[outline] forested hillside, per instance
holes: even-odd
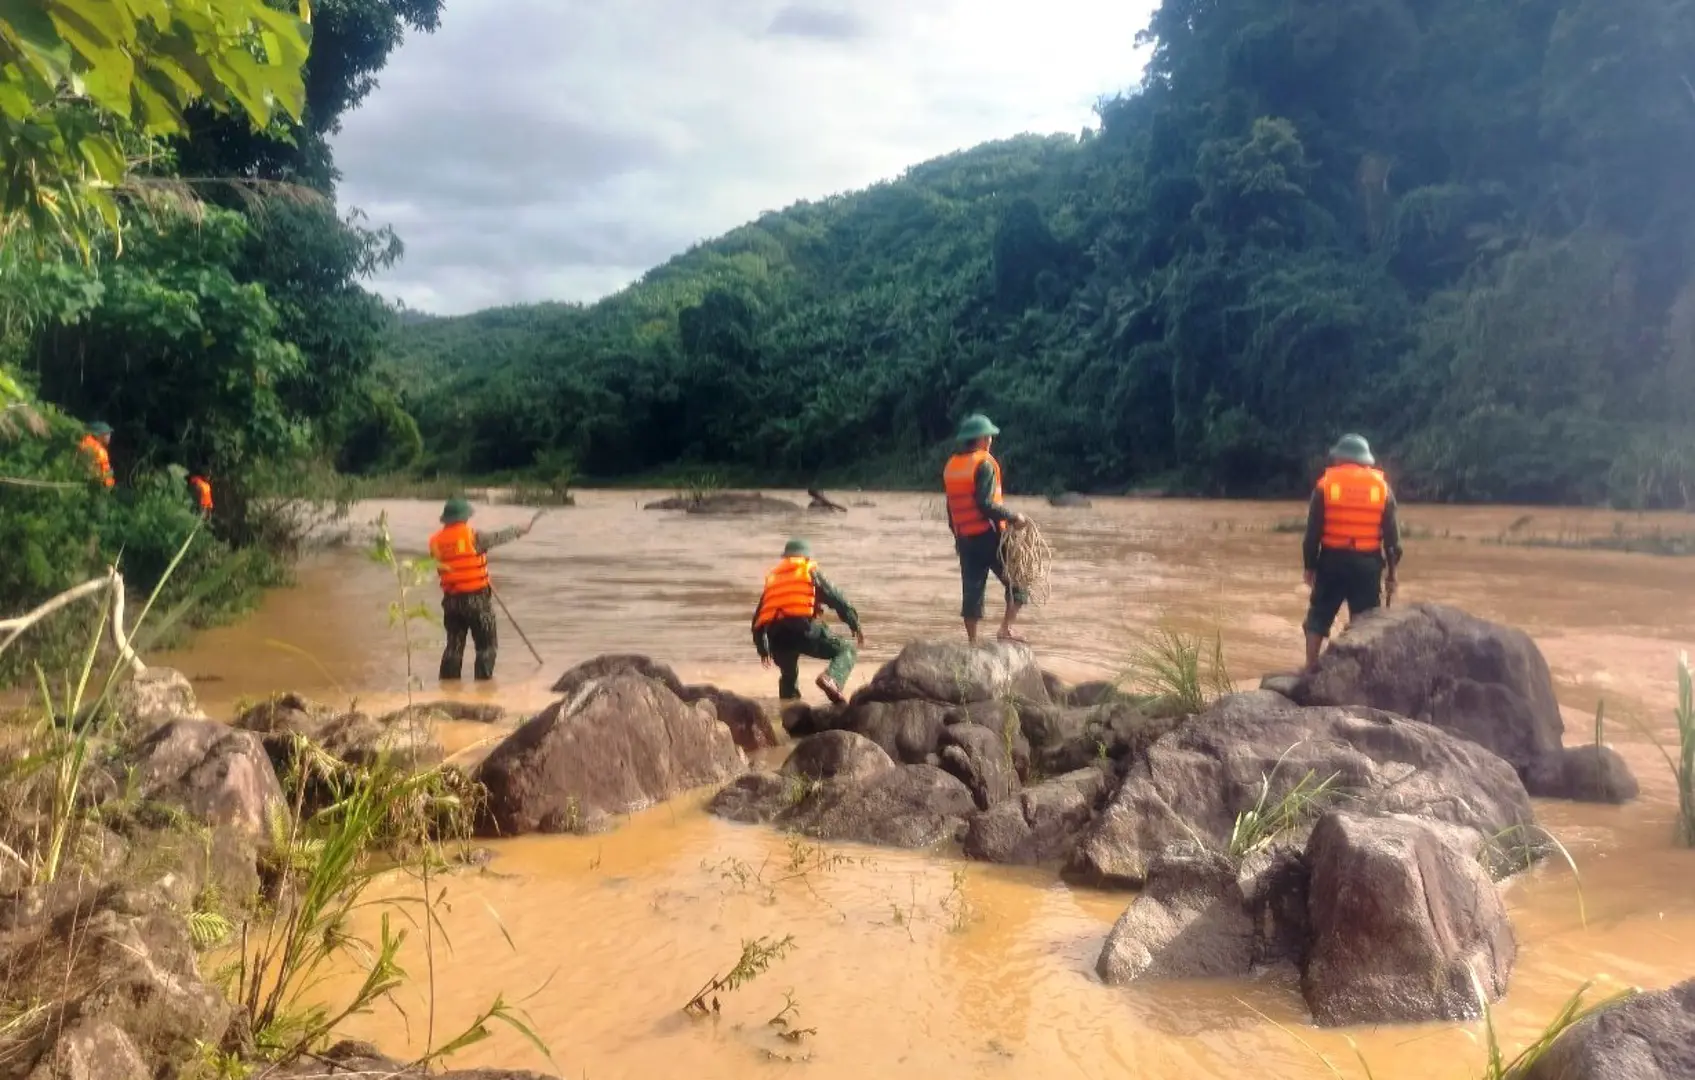
[[[434,464],[471,472],[521,466],[549,447],[571,452],[590,475],[611,476],[684,462],[740,464],[774,477],[838,474],[879,480],[933,479],[929,455],[963,411],[984,408],[1005,428],[1004,457],[1015,486],[1113,488],[1150,481],[1219,493],[1285,492],[1304,482],[1316,454],[1343,428],[1360,428],[1384,448],[1405,492],[1432,498],[1686,504],[1695,474],[1695,0],[1166,0],[1146,34],[1156,47],[1139,89],[1102,107],[1099,131],[1084,137],[1014,138],[918,166],[890,184],[773,213],[674,259],[623,292],[591,307],[546,304],[408,324],[390,353]]]
[[[400,254],[397,237],[338,212],[328,137],[364,96],[405,31],[434,28],[442,0],[354,0],[313,6],[248,0],[184,0],[166,5],[89,0],[20,0],[0,15],[0,162],[9,180],[0,192],[0,550],[0,611],[17,612],[120,561],[129,583],[147,591],[200,521],[185,476],[209,477],[217,505],[165,600],[184,600],[191,622],[241,605],[276,576],[301,523],[283,501],[314,468],[404,466],[418,450],[416,430],[371,369],[392,312],[361,280]],[[111,425],[112,486],[101,485],[78,441],[96,421]],[[15,651],[1,677],[21,667]]]

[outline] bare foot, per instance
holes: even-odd
[[[997,641],[1008,643],[1028,644],[1028,639],[1015,631],[1010,629],[1002,629],[997,636]]]
[[[833,704],[841,705],[845,703],[845,699],[838,685],[828,674],[822,674],[817,679],[815,684]]]

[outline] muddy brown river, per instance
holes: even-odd
[[[817,1078],[1318,1077],[1365,1077],[1362,1056],[1378,1079],[1476,1077],[1484,1056],[1482,1023],[1323,1031],[1311,1027],[1293,977],[1166,983],[1124,990],[1104,987],[1092,972],[1105,935],[1131,897],[1063,886],[1051,870],[1008,870],[965,861],[956,855],[833,846],[828,866],[793,876],[787,837],[706,816],[703,792],[635,816],[607,835],[502,841],[490,872],[448,879],[450,949],[436,956],[435,1034],[456,1033],[500,994],[524,1007],[555,1061],[503,1030],[452,1062],[538,1069],[577,1079],[793,1075]],[[1588,740],[1598,697],[1607,700],[1608,738],[1636,769],[1644,796],[1623,809],[1538,801],[1539,817],[1578,860],[1582,883],[1555,861],[1506,887],[1520,950],[1509,993],[1494,1015],[1510,1054],[1586,980],[1660,988],[1695,973],[1695,854],[1671,847],[1675,794],[1668,769],[1645,732],[1671,741],[1677,651],[1695,644],[1695,560],[1501,545],[1500,537],[1568,538],[1625,530],[1695,532],[1691,516],[1410,506],[1402,513],[1412,535],[1402,573],[1402,601],[1439,600],[1528,630],[1548,655],[1567,714],[1568,743]],[[933,497],[834,492],[843,502],[874,501],[847,514],[722,520],[639,510],[642,494],[590,492],[493,557],[495,583],[547,663],[538,666],[505,623],[497,681],[449,694],[528,710],[548,701],[546,686],[570,665],[606,651],[639,651],[673,664],[685,678],[761,695],[775,694],[775,673],[760,669],[746,630],[762,574],[793,532],[811,537],[823,570],[860,609],[868,640],[854,686],[912,638],[959,634],[957,567]],[[1011,499],[1039,521],[1055,552],[1052,600],[1023,624],[1045,666],[1071,680],[1117,675],[1138,635],[1161,620],[1222,634],[1232,675],[1243,682],[1299,663],[1304,602],[1293,504],[1102,500],[1086,511]],[[159,660],[188,672],[214,716],[277,688],[374,709],[405,698],[408,661],[400,632],[387,622],[394,580],[357,549],[317,555],[249,620],[199,636],[188,650]],[[679,1009],[702,984],[734,963],[744,938],[793,936],[794,952],[723,1001],[717,1021],[691,1021]],[[385,1008],[350,1027],[395,1054],[423,1052],[430,1013],[420,982],[401,994],[407,1018]],[[439,504],[394,501],[355,508],[356,524],[387,511],[400,546],[421,552]],[[418,626],[413,663],[433,698],[440,628]],[[452,744],[472,759],[502,732],[466,726],[450,732]],[[794,1026],[816,1030],[791,1044],[766,1022],[792,1001]],[[474,523],[487,529],[526,520],[525,509],[485,507]],[[426,966],[414,939],[405,958],[414,975]]]

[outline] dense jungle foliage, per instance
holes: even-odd
[[[416,431],[372,371],[391,311],[360,282],[401,253],[395,236],[338,214],[334,201],[336,174],[325,139],[364,95],[405,30],[433,30],[442,0],[343,0],[308,6],[241,0],[19,0],[0,15],[0,154],[8,178],[0,220],[0,551],[0,612],[12,614],[93,575],[119,555],[129,583],[148,590],[199,520],[185,476],[201,473],[212,481],[217,508],[186,572],[171,578],[194,623],[238,607],[278,576],[305,519],[297,502],[303,476],[332,467],[404,466],[419,449]],[[96,420],[111,425],[115,487],[100,489],[76,443]]]
[[[591,306],[547,304],[406,321],[388,356],[435,468],[472,473],[522,466],[544,451],[572,454],[587,475],[612,477],[696,462],[736,466],[764,476],[933,484],[936,451],[963,412],[986,409],[1006,431],[999,448],[1014,489],[1162,487],[1227,494],[1297,492],[1330,439],[1357,428],[1377,444],[1407,497],[1688,506],[1695,456],[1695,0],[1165,0],[1144,36],[1153,49],[1140,87],[1101,106],[1099,129],[1077,137],[1018,137],[919,165],[891,183],[774,212],[669,261],[623,292]]]

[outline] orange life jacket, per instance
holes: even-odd
[[[1001,472],[998,462],[986,449],[958,453],[949,458],[944,471],[944,487],[950,526],[957,537],[971,537],[998,530],[999,525],[983,515],[976,502],[976,475],[979,467],[985,460],[992,466],[994,478],[993,502],[998,504],[1002,499]]]
[[[429,546],[431,557],[436,561],[441,587],[445,595],[476,593],[489,588],[490,581],[487,569],[487,556],[477,550],[475,533],[467,522],[457,522],[446,526],[430,537]]]
[[[199,508],[203,511],[210,512],[213,508],[213,502],[211,485],[204,478],[197,476],[189,477],[189,483],[197,498]]]
[[[1391,490],[1382,470],[1350,463],[1331,466],[1318,481],[1318,488],[1324,500],[1324,516],[1321,543],[1322,548],[1378,552],[1382,545],[1382,522]]]
[[[98,479],[105,487],[113,487],[115,482],[107,449],[93,434],[84,435],[79,447],[81,451],[90,455]]]
[[[758,612],[755,619],[755,629],[762,629],[783,618],[813,618],[817,613],[816,587],[814,581],[817,564],[812,559],[796,556],[786,558],[767,574]]]

